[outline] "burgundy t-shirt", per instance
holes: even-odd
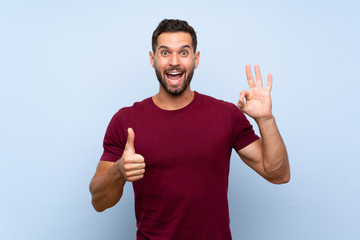
[[[136,103],[131,107],[122,108],[113,117],[106,132],[104,142],[104,152],[100,160],[109,161],[117,161],[122,155],[127,137],[127,128],[132,127],[135,133],[135,152],[144,156],[146,165],[144,178],[132,183],[135,196],[135,211],[137,223],[137,239],[163,240],[168,239],[177,240],[195,239],[218,240],[231,239],[227,193],[230,158],[232,149],[239,150],[258,139],[244,114],[233,104],[195,92],[193,101],[182,109],[170,111],[158,108],[153,102],[151,97]]]

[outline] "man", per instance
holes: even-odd
[[[159,91],[155,96],[136,103],[131,107],[122,108],[113,117],[106,132],[104,142],[104,151],[90,186],[93,207],[98,211],[102,211],[115,205],[121,198],[126,181],[132,182],[135,196],[135,208],[138,231],[136,239],[231,239],[227,194],[230,155],[233,147],[245,163],[267,180],[276,184],[286,183],[291,179],[286,149],[277,127],[271,111],[271,96],[272,77],[269,73],[267,87],[263,88],[259,67],[255,66],[256,83],[252,76],[250,65],[246,65],[246,74],[250,89],[241,92],[238,106],[190,90],[190,82],[199,63],[200,52],[196,51],[197,41],[195,30],[185,21],[164,19],[153,33],[150,60],[159,81]],[[255,119],[260,131],[261,139],[257,136],[243,113]]]

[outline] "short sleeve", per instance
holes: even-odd
[[[123,120],[121,116],[121,110],[115,114],[112,118],[107,128],[104,139],[103,144],[104,151],[100,159],[100,160],[107,161],[116,162],[122,156],[126,142],[126,138],[124,128]]]
[[[253,129],[253,127],[248,120],[243,112],[236,106],[232,104],[231,111],[231,117],[230,115],[232,127],[233,141],[233,148],[237,151],[247,146],[253,142],[259,139],[260,139],[255,133]]]

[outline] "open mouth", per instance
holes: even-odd
[[[168,80],[169,81],[174,84],[176,84],[180,82],[184,74],[184,72],[180,71],[173,71],[165,73],[165,75]]]

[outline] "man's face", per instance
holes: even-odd
[[[175,96],[182,94],[185,90],[190,89],[189,86],[195,69],[199,62],[199,52],[194,53],[194,50],[192,46],[192,39],[190,34],[185,32],[171,32],[169,33],[163,33],[159,35],[155,53],[150,51],[150,61],[155,70],[158,79],[162,89],[163,89],[168,93]]]

